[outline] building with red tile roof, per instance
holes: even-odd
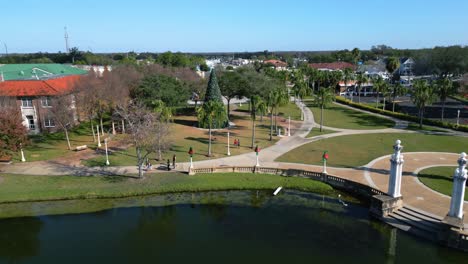
[[[309,64],[309,66],[315,69],[320,70],[326,70],[330,71],[343,70],[346,68],[350,68],[355,71],[357,67],[356,65],[346,62],[333,62],[331,63],[313,63]]]
[[[54,96],[63,95],[67,95],[72,96],[71,92],[82,75],[70,75],[51,79],[31,80],[20,80],[0,81],[0,107],[16,107],[20,109],[23,119],[23,124],[28,128],[30,133],[35,134],[43,131],[47,131],[51,132],[56,130],[55,126],[55,122],[50,116],[48,111],[52,106],[51,102]],[[74,108],[74,106],[69,107]]]
[[[276,68],[275,69],[281,70],[285,70],[287,68],[288,64],[285,62],[278,60],[272,59],[270,60],[265,60],[263,63],[266,65],[272,65]]]

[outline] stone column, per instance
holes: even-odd
[[[394,198],[401,197],[401,186],[402,172],[403,162],[404,164],[403,156],[401,153],[403,146],[401,146],[401,140],[396,140],[394,147],[393,145],[394,153],[391,157],[390,162],[391,162],[389,182],[388,195],[389,195]]]
[[[452,196],[450,206],[450,210],[448,216],[460,219],[463,219],[463,209],[465,190],[465,186],[467,178],[467,171],[466,167],[467,161],[467,157],[466,159],[467,154],[463,152],[458,160],[459,167],[456,169],[454,174]]]

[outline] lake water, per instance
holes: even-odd
[[[354,200],[346,199],[346,207],[337,198],[294,191],[283,191],[275,198],[270,192],[246,191],[191,193],[114,200],[97,200],[36,203],[0,206],[0,216],[14,216],[14,211],[26,215],[37,215],[30,217],[0,219],[0,263],[296,263],[467,263],[468,254],[448,249],[410,236],[369,218],[367,207]],[[83,212],[97,211],[70,215],[70,211]]]

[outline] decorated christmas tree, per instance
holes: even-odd
[[[218,83],[215,71],[213,68],[211,71],[209,80],[205,95],[205,102],[212,101],[217,101],[222,102],[222,97]]]
[[[216,76],[215,72],[216,71],[212,70],[206,91],[205,98],[203,105],[197,110],[198,119],[199,123],[199,127],[212,129],[216,129],[223,128],[227,126],[227,119],[226,110],[223,103],[222,97]]]

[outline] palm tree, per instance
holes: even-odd
[[[385,110],[386,104],[386,98],[390,95],[391,89],[390,91],[390,87],[387,82],[384,82],[382,86],[381,87],[381,91],[383,98],[383,105],[382,110]]]
[[[273,104],[275,111],[275,131],[278,131],[277,120],[278,112],[278,108],[288,103],[289,102],[289,98],[286,90],[282,87],[277,87],[273,92]]]
[[[448,77],[444,77],[444,78],[438,80],[437,83],[437,94],[442,102],[441,120],[444,121],[444,114],[446,101],[447,97],[455,93],[455,89],[454,88],[453,83]]]
[[[270,91],[267,97],[267,99],[266,104],[269,109],[270,115],[270,128],[269,141],[272,141],[273,131],[273,115],[275,100],[274,101],[275,94],[274,96],[274,91]]]
[[[225,107],[222,103],[218,101],[211,100],[204,103],[203,106],[197,109],[197,113],[198,119],[203,121],[208,124],[209,132],[208,157],[212,155],[211,150],[212,135],[211,131],[213,126],[218,127],[222,126],[227,119]]]
[[[427,81],[420,79],[416,80],[415,80],[413,84],[413,88],[411,96],[412,102],[415,104],[419,111],[419,126],[421,130],[422,128],[422,124],[425,107],[432,104],[436,98],[434,86],[428,84]]]
[[[314,103],[318,106],[321,108],[320,132],[322,132],[323,122],[323,109],[334,100],[334,92],[332,88],[320,88],[316,93],[314,97]]]
[[[368,78],[365,74],[361,73],[359,73],[356,77],[357,82],[358,86],[358,101],[360,104],[360,97],[362,85],[363,84],[368,82]]]
[[[385,85],[385,81],[382,77],[378,76],[379,77],[373,78],[373,85],[374,91],[375,91],[377,95],[376,100],[376,108],[380,107],[379,106],[379,95],[382,90],[384,85]]]
[[[396,84],[392,85],[392,91],[393,89],[392,96],[392,112],[395,112],[395,98],[398,96],[402,96],[406,94],[407,92],[407,88],[400,83],[398,81]]]
[[[253,96],[252,96],[250,101],[251,103],[251,110],[250,114],[252,122],[252,135],[251,148],[255,147],[254,146],[255,139],[256,125],[256,121],[257,113],[262,113],[262,111],[265,111],[266,105],[264,101],[262,100],[260,96],[256,95],[255,95]]]
[[[351,68],[345,68],[343,72],[342,78],[343,78],[344,83],[345,87],[345,91],[347,91],[347,83],[350,81],[354,80],[354,77],[353,72]],[[352,99],[352,96],[351,97]]]
[[[396,75],[394,74],[397,68],[398,69],[400,66],[400,62],[398,58],[394,57],[391,57],[387,59],[386,66],[386,70],[391,74],[392,78],[392,82],[396,79]]]

